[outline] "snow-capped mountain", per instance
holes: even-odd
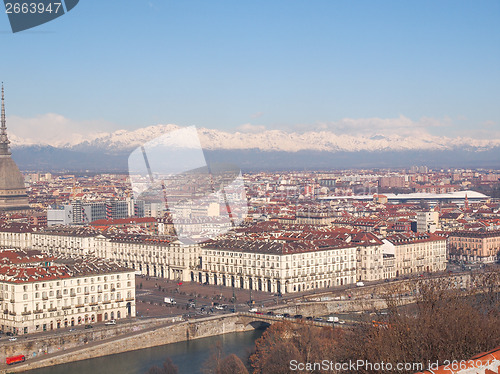
[[[500,146],[500,139],[476,139],[464,137],[443,137],[427,135],[418,136],[382,135],[371,136],[338,134],[328,131],[287,132],[282,130],[267,130],[257,133],[237,132],[228,132],[214,129],[198,128],[198,134],[203,148],[210,150],[251,150],[289,152],[309,151],[332,152],[383,151],[414,151],[419,150],[440,151],[462,149],[477,151],[488,150]],[[45,144],[59,148],[85,151],[96,149],[112,153],[119,153],[131,150],[168,132],[179,129],[178,125],[168,124],[151,126],[135,130],[120,130],[109,133],[100,133],[83,140],[78,137],[73,142],[53,144]],[[14,147],[36,145],[32,143],[27,144],[20,138],[13,136],[12,141]]]

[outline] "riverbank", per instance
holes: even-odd
[[[180,322],[166,326],[154,326],[146,330],[131,332],[104,340],[88,342],[78,346],[67,347],[63,344],[57,353],[40,357],[30,358],[24,363],[0,369],[0,374],[16,373],[43,367],[52,366],[92,358],[110,355],[157,346],[189,340],[197,339],[235,332],[249,331],[255,329],[250,325],[241,323],[238,315],[225,315]]]

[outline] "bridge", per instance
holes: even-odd
[[[332,327],[336,326],[333,323],[324,321],[307,320],[303,318],[283,317],[275,315],[261,314],[246,312],[239,312],[235,314],[239,317],[241,323],[249,325],[256,329],[267,328],[272,324],[276,322],[288,321],[296,324],[301,323],[305,323],[316,326],[321,327]]]

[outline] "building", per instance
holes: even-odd
[[[2,83],[1,100],[1,116],[0,139],[0,212],[12,213],[13,212],[24,212],[29,211],[29,205],[24,182],[24,177],[20,172],[16,164],[11,157],[10,147],[6,129],[6,121],[4,95],[4,88]]]
[[[492,263],[497,261],[500,250],[500,230],[495,230],[493,231],[457,231],[450,233],[448,238],[449,248],[449,253],[451,258],[456,260],[475,261],[486,263]]]
[[[122,219],[130,217],[143,217],[145,207],[144,200],[136,201],[128,198],[126,199],[110,199],[103,201],[95,201],[73,200],[68,204],[57,206],[51,206],[47,211],[47,216],[48,226],[62,224],[66,225],[73,224],[85,224],[99,220]]]
[[[394,271],[396,277],[427,272],[437,272],[446,270],[447,256],[447,251],[446,238],[430,233],[421,233],[406,232],[396,234],[386,237],[383,241],[382,251],[384,256],[384,262],[388,267],[392,261],[388,255],[394,256]]]
[[[307,290],[352,284],[356,282],[356,264],[357,246],[338,240],[281,242],[280,241],[224,239],[210,242],[202,246],[200,270],[192,275],[193,279],[204,283],[253,290],[265,291],[280,294],[298,292]]]
[[[427,212],[417,212],[417,232],[428,232],[432,233],[439,229],[439,211],[429,211]]]
[[[133,270],[120,266],[113,262],[92,258],[78,258],[67,256],[54,257],[38,251],[28,250],[5,250],[0,252],[0,306],[3,311],[0,315],[1,331],[22,334],[53,330],[114,319],[118,319],[135,316],[135,275]]]
[[[236,228],[215,240],[208,241],[202,244],[181,242],[174,236],[166,236],[102,232],[88,227],[72,227],[56,226],[42,229],[22,223],[1,224],[0,229],[0,246],[27,249],[35,249],[57,256],[92,256],[113,261],[125,267],[134,269],[135,273],[179,281],[189,281],[277,293],[287,293],[352,284],[358,281],[373,281],[417,273],[443,271],[446,266],[446,239],[434,234],[406,232],[391,235],[382,241],[376,234],[353,229],[310,225],[287,225],[269,221],[245,227]]]

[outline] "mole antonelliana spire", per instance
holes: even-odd
[[[4,88],[3,83],[2,81],[1,94],[1,118],[0,141],[0,155],[10,155],[9,146],[10,141],[8,139],[6,128],[5,104],[4,95]]]
[[[23,175],[20,172],[16,164],[11,157],[11,154],[9,146],[10,142],[7,135],[6,124],[4,87],[2,81],[1,97],[0,142],[0,212],[9,213],[29,210],[28,198],[26,192]]]

